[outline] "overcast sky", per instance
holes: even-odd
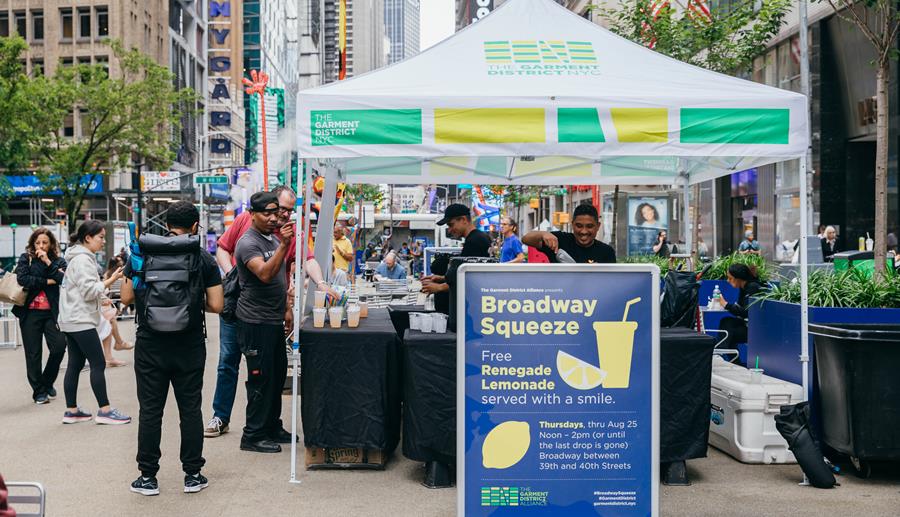
[[[420,0],[420,49],[424,50],[439,42],[454,33],[455,26],[454,5],[454,0]]]

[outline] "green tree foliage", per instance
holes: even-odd
[[[650,0],[624,0],[611,9],[600,9],[601,15],[608,21],[613,32],[642,45],[651,46],[656,51],[684,62],[715,71],[729,74],[748,70],[754,58],[764,52],[768,41],[777,34],[791,5],[790,0],[760,0],[729,3],[729,10],[713,9],[709,18],[703,18],[689,9],[675,9],[672,4],[661,9],[655,18],[651,10],[654,2]]]
[[[48,190],[59,190],[71,229],[81,209],[90,181],[80,181],[83,176],[98,181],[102,175],[124,168],[133,158],[156,170],[169,167],[174,158],[172,135],[177,133],[180,119],[196,104],[196,94],[190,89],[175,90],[170,71],[136,49],[126,49],[115,40],[109,43],[120,73],[112,77],[99,65],[60,66],[53,78],[25,78],[17,59],[26,48],[23,42],[0,37],[0,95],[6,94],[15,113],[22,112],[13,128],[0,127],[0,165],[8,171],[34,171]],[[63,137],[62,129],[68,116],[79,119],[81,131],[73,137]],[[9,133],[17,140],[6,140]],[[6,114],[5,103],[0,108]]]

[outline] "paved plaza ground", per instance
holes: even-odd
[[[423,466],[403,458],[399,448],[385,471],[307,471],[299,467],[299,484],[289,484],[290,456],[287,451],[277,455],[257,454],[239,451],[240,429],[244,421],[245,389],[239,386],[231,433],[205,442],[206,474],[211,486],[199,494],[182,494],[182,474],[178,457],[179,437],[177,411],[173,397],[169,397],[164,424],[159,497],[144,497],[129,492],[128,486],[138,473],[135,462],[137,423],[112,428],[91,423],[63,426],[60,422],[64,408],[61,377],[56,386],[61,396],[47,406],[32,405],[24,371],[24,355],[21,349],[0,351],[0,472],[9,481],[39,481],[48,489],[48,516],[258,516],[281,515],[314,516],[454,516],[456,489],[429,490],[421,485]],[[829,491],[797,486],[802,476],[797,465],[779,466],[744,465],[710,447],[708,458],[688,461],[691,487],[661,487],[661,514],[665,516],[900,516],[900,468],[881,468],[868,480],[859,480],[849,473],[839,477],[842,486]],[[130,366],[107,370],[111,403],[136,419],[138,412],[133,371]],[[218,320],[208,318],[209,345],[203,397],[205,416],[209,417],[218,353]],[[97,409],[85,372],[79,388],[79,403],[93,413]],[[133,340],[133,324],[122,321],[122,330],[127,339]],[[116,357],[131,362],[132,352],[116,352]],[[285,421],[289,421],[289,397],[285,397]]]

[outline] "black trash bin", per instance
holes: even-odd
[[[900,324],[829,324],[825,325],[810,325],[809,329],[815,340],[815,358],[820,394],[823,441],[834,450],[849,455],[860,476],[867,477],[871,471],[871,461],[900,461],[900,360]]]

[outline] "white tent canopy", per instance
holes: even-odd
[[[299,92],[298,106],[299,152],[303,158],[330,159],[350,182],[359,183],[673,184],[679,177],[687,177],[692,183],[803,155],[808,145],[807,102],[802,95],[705,70],[674,60],[615,35],[548,0],[511,0],[482,20],[413,58],[355,78]]]

